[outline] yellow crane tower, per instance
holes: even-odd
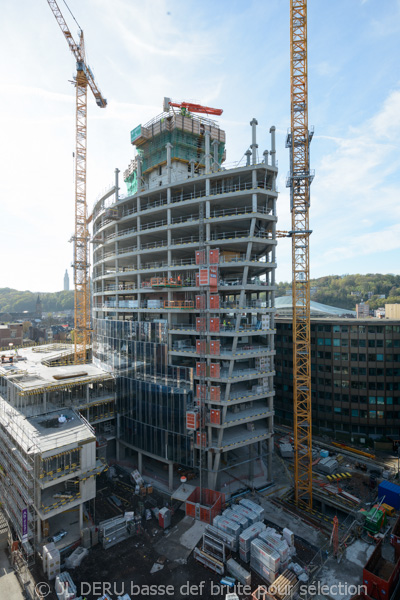
[[[314,174],[310,171],[309,148],[313,133],[308,130],[308,84],[307,61],[307,0],[290,0],[290,56],[291,78],[291,127],[287,137],[286,144],[290,151],[290,171],[287,184],[290,189],[291,202],[292,230],[289,234],[292,240],[292,292],[293,314],[293,394],[294,426],[294,479],[296,504],[312,507],[312,453],[311,362],[310,339],[310,280],[309,257],[309,237],[311,233],[309,226],[310,187]]]
[[[83,32],[80,27],[80,34],[79,45],[75,42],[64,18],[55,0],[47,0],[50,7],[61,29],[76,60],[76,76],[75,80],[76,94],[76,141],[75,164],[75,229],[73,238],[74,248],[74,299],[75,317],[74,360],[75,364],[84,364],[87,359],[87,352],[91,339],[90,305],[89,244],[89,238],[86,195],[87,126],[87,87],[89,86],[99,107],[104,108],[107,104],[96,83],[91,69],[86,63]]]

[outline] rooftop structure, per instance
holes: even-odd
[[[327,305],[313,301],[310,301],[311,317],[356,317],[356,311]],[[285,296],[282,296],[275,299],[275,304],[277,316],[281,317],[292,316],[292,298],[290,294]]]
[[[269,151],[264,151],[262,161],[257,157],[256,120],[252,119],[252,149],[246,152],[246,164],[225,169],[225,134],[214,121],[188,113],[168,111],[132,131],[131,140],[137,148],[137,154],[124,176],[128,189],[128,196],[118,196],[118,182],[96,202],[93,213],[94,363],[117,374],[119,425],[118,438],[119,456],[136,456],[140,468],[144,455],[169,465],[169,487],[173,487],[173,463],[183,464],[201,472],[208,487],[217,490],[229,480],[238,485],[261,485],[271,478],[270,457],[272,450],[273,413],[275,252],[276,200],[275,128],[271,128],[272,164],[268,161]]]

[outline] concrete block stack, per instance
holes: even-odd
[[[249,509],[256,513],[259,517],[258,521],[263,521],[264,519],[264,509],[258,504],[250,500],[246,499],[241,499],[238,504]]]
[[[46,562],[46,572],[48,580],[52,580],[56,578],[56,577],[60,572],[60,551],[55,548],[47,551]]]
[[[216,516],[213,521],[213,526],[217,528],[235,538],[236,542],[236,550],[239,542],[239,536],[241,532],[241,528],[238,523],[227,518],[223,516]]]
[[[249,526],[255,523],[260,521],[259,516],[258,514],[249,508],[246,507],[239,504],[240,505],[235,505],[233,510],[237,513],[241,514],[247,518],[249,522]]]
[[[275,551],[279,554],[280,560],[280,570],[281,572],[287,568],[290,558],[289,547],[285,539],[278,540],[276,536],[272,535],[266,531],[260,533],[259,537],[262,541],[266,543],[269,548]]]
[[[228,572],[236,579],[244,585],[248,586],[251,585],[251,573],[246,570],[236,561],[232,558],[229,558],[226,564]]]
[[[270,583],[273,583],[278,575],[280,566],[280,557],[277,551],[272,549],[263,540],[256,538],[251,543],[251,555],[250,562],[251,568],[259,574],[262,578]]]
[[[257,522],[249,527],[240,534],[239,539],[239,551],[240,557],[244,562],[249,563],[250,559],[251,541],[259,536],[261,532],[266,529],[265,523]]]
[[[241,532],[247,528],[248,528],[250,524],[248,518],[238,512],[235,511],[231,509],[227,509],[221,514],[225,517],[239,524],[241,529]]]

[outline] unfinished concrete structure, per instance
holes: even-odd
[[[83,521],[83,504],[96,496],[96,475],[102,471],[105,465],[104,454],[105,440],[88,421],[85,416],[99,427],[113,419],[115,395],[113,377],[92,365],[77,366],[60,364],[64,354],[72,352],[71,348],[54,345],[22,349],[17,355],[13,353],[13,362],[3,362],[0,371],[0,501],[12,533],[12,539],[18,542],[23,555],[28,562],[33,561],[35,553],[42,541],[62,528],[68,529],[68,536],[62,543],[70,543],[79,539]],[[69,529],[70,518],[66,513],[76,508],[79,516],[74,518],[75,527]]]
[[[275,247],[276,199],[275,127],[271,128],[271,165],[267,149],[258,160],[255,119],[251,121],[252,143],[244,165],[225,169],[225,134],[214,121],[202,116],[169,110],[131,131],[131,141],[138,153],[124,174],[129,194],[119,196],[118,169],[114,186],[95,203],[93,214],[94,364],[118,373],[118,437],[119,456],[137,456],[139,468],[145,455],[169,465],[169,488],[173,488],[173,464],[177,463],[207,472],[203,480],[211,489],[221,489],[229,480],[241,485],[260,485],[271,478],[271,465],[273,418]]]

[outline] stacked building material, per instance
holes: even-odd
[[[239,503],[240,505],[250,509],[251,510],[257,513],[259,517],[258,521],[263,521],[264,519],[264,509],[258,504],[250,500],[246,499],[241,499]]]
[[[240,534],[239,539],[239,551],[241,560],[247,563],[250,562],[251,541],[259,536],[260,533],[266,529],[265,523],[257,522],[246,529]]]
[[[225,544],[222,540],[214,536],[206,531],[203,535],[203,539],[202,550],[220,561],[220,562],[225,563],[226,561],[226,552],[227,552]]]
[[[206,525],[206,532],[210,534],[214,537],[223,541],[226,547],[233,551],[237,552],[238,545],[236,537],[225,532],[218,528],[211,525]]]
[[[229,519],[223,516],[216,516],[213,521],[213,526],[217,528],[235,538],[236,542],[236,547],[238,546],[239,538],[240,532],[241,534],[241,529],[240,525],[236,522]]]
[[[251,573],[246,570],[236,561],[232,557],[226,562],[227,571],[242,584],[247,586],[251,585]]]
[[[290,557],[289,547],[286,540],[282,539],[278,540],[276,536],[272,535],[266,531],[262,531],[259,535],[259,538],[266,543],[268,547],[277,552],[280,558],[280,565],[281,571],[287,569],[288,564]]]
[[[87,549],[82,547],[78,547],[73,551],[71,555],[68,556],[65,560],[65,565],[67,569],[71,569],[75,568],[80,565],[83,560],[89,553]]]
[[[235,505],[233,510],[237,513],[241,514],[247,518],[249,522],[249,526],[255,523],[260,521],[258,513],[246,507],[239,504],[240,505]]]
[[[254,539],[251,543],[251,561],[250,559],[251,568],[259,574],[264,579],[270,583],[274,582],[277,576],[280,566],[280,557],[277,551],[269,547],[265,542],[260,539]]]
[[[100,538],[102,542],[104,550],[129,537],[129,531],[128,533],[127,523],[124,516],[119,516],[121,517],[116,517],[103,521],[99,525],[99,530]]]
[[[241,529],[241,532],[246,529],[250,525],[249,520],[248,518],[238,512],[235,511],[231,509],[226,509],[222,514],[223,514],[223,516],[239,524]]]
[[[60,572],[60,553],[58,549],[54,548],[47,552],[46,563],[46,569],[47,579],[51,580],[55,579]]]

